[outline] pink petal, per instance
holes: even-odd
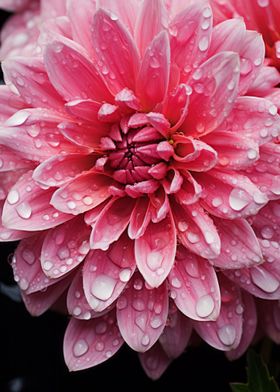
[[[147,376],[153,380],[159,379],[171,363],[171,360],[166,354],[162,348],[159,343],[157,343],[147,351],[139,354],[139,358],[142,366]]]
[[[207,211],[216,216],[225,219],[230,219],[243,218],[250,215],[254,215],[268,202],[266,195],[259,190],[246,176],[232,172],[224,172],[216,169],[213,169],[206,173],[195,173],[195,179],[201,184],[203,184],[205,197],[201,203]]]
[[[168,35],[165,31],[161,31],[153,40],[146,50],[144,56],[137,80],[137,95],[140,99],[142,105],[145,110],[153,110],[157,103],[162,102],[166,97],[169,80],[170,64],[170,51]]]
[[[78,216],[60,226],[48,231],[42,247],[41,260],[41,265],[45,274],[51,278],[56,278],[65,275],[83,261],[89,251],[89,243],[90,227],[85,224],[82,216]]]
[[[42,233],[26,239],[22,240],[18,246],[15,252],[12,262],[12,266],[15,280],[18,284],[22,291],[29,294],[41,291],[54,284],[57,283],[57,280],[52,280],[47,277],[44,273],[41,267],[40,260],[41,251],[43,242],[46,234]]]
[[[166,217],[170,210],[170,206],[168,197],[164,189],[163,188],[159,188],[155,193],[150,195],[150,208],[149,208],[151,215],[151,219],[153,223],[155,223],[159,222]]]
[[[234,360],[242,356],[248,348],[250,344],[251,344],[255,334],[257,325],[257,315],[255,303],[253,296],[245,292],[241,292],[242,301],[243,305],[237,306],[235,312],[238,313],[242,313],[243,321],[243,329],[241,339],[239,345],[233,350],[227,351],[226,355],[230,360]]]
[[[215,321],[211,321],[203,322],[193,321],[193,325],[196,331],[200,336],[204,340],[210,345],[220,350],[227,351],[237,348],[240,342],[242,333],[243,318],[241,313],[236,312],[236,309],[239,309],[242,304],[241,294],[239,288],[223,277],[220,277],[221,292],[222,304],[219,316]]]
[[[174,304],[170,304],[168,319],[168,323],[165,328],[159,339],[160,344],[169,358],[176,358],[180,356],[185,350],[190,338],[192,330],[192,325],[190,320],[186,317],[178,310]]]
[[[41,162],[42,161],[56,155],[67,152],[68,153],[87,153],[88,149],[71,143],[62,136],[58,128],[58,124],[65,119],[64,115],[54,111],[38,108],[40,109],[25,109],[17,112],[5,122],[5,126],[2,130],[0,137],[1,143],[19,153],[27,159]]]
[[[162,30],[166,24],[166,17],[164,8],[162,2],[159,0],[144,0],[141,5],[141,9],[138,15],[135,31],[135,39],[141,55],[142,57],[144,54],[146,49],[157,34]]]
[[[174,222],[171,213],[169,213],[166,218],[156,223],[149,223],[143,235],[135,240],[135,254],[137,266],[140,272],[143,276],[145,280],[151,287],[159,287],[168,275],[173,265],[176,251],[176,234]]]
[[[70,321],[66,330],[64,341],[64,358],[69,370],[75,371],[89,368],[97,365],[105,361],[115,354],[119,350],[123,343],[123,339],[121,337],[116,323],[115,312],[113,311],[109,314],[107,314],[99,318],[86,321],[73,318]]]
[[[86,259],[83,270],[83,285],[86,298],[92,309],[93,309],[97,312],[101,312],[113,303],[121,294],[134,272],[135,268],[135,262],[134,258],[127,260],[126,265],[120,266],[114,263],[110,256],[110,251],[95,250],[90,252]]]
[[[144,352],[150,349],[158,339],[164,328],[168,313],[168,298],[167,285],[163,284],[159,288],[153,289],[146,287],[143,278],[136,272],[126,290],[118,300],[117,305],[117,318],[120,331],[124,339],[130,347],[139,352]]]
[[[4,206],[2,220],[3,224],[9,228],[17,230],[39,231],[51,228],[56,226],[71,219],[72,215],[62,213],[50,205],[50,201],[53,193],[52,189],[44,190],[37,185],[32,178],[32,170],[23,175],[15,185],[11,188]]]
[[[31,169],[36,165],[33,162],[26,159],[21,155],[17,153],[15,153],[15,151],[8,147],[4,145],[0,145],[0,172],[16,171],[24,169],[26,170]]]
[[[47,45],[44,55],[44,63],[50,80],[54,87],[67,102],[76,99],[83,99],[87,98],[99,101],[110,101],[112,97],[98,72],[95,67],[85,55],[80,47],[72,41],[65,39],[60,36],[59,39],[55,39]]]
[[[113,199],[108,203],[99,216],[93,228],[90,241],[91,241],[91,249],[98,249],[107,250],[110,244],[117,241],[126,228],[129,222],[131,214],[133,210],[135,204],[135,200],[131,198],[126,197],[122,198]]]
[[[71,142],[72,148],[74,151],[74,146],[76,146],[76,152],[79,152],[79,150],[84,154],[91,153],[97,148],[100,141],[100,137],[104,136],[108,131],[108,124],[104,124],[100,123],[100,126],[94,126],[94,121],[90,124],[83,123],[79,125],[73,122],[64,121],[57,126],[60,132],[65,138],[67,141]]]
[[[96,312],[92,309],[85,296],[83,287],[83,283],[82,268],[79,269],[72,281],[68,290],[67,295],[67,309],[69,314],[74,317],[78,319],[85,320],[89,320],[89,319],[99,317],[107,313],[112,310],[112,306],[107,307],[103,312]]]
[[[208,320],[215,320],[219,316],[220,308],[220,294],[218,282],[214,268],[206,261],[201,258],[199,258],[186,250],[182,245],[177,251],[176,262],[168,277],[169,282],[171,286],[171,296],[179,310],[185,315],[194,320],[199,320],[203,321]],[[205,279],[200,279],[201,275],[205,277]]]
[[[258,160],[259,156],[259,149],[258,144],[250,139],[238,134],[232,132],[220,131],[215,131],[210,134],[202,138],[203,142],[207,143],[215,150],[218,155],[218,163],[220,167],[224,167],[228,170],[239,170],[246,169],[250,167]]]
[[[84,121],[89,122],[92,126],[97,127],[102,125],[98,119],[98,118],[97,114],[100,109],[101,105],[102,104],[97,102],[90,99],[76,99],[78,100],[69,101],[65,106],[68,112],[80,119]]]
[[[176,131],[181,125],[185,119],[188,109],[189,101],[189,97],[191,90],[184,84],[180,84],[175,91],[171,91],[168,96],[163,108],[163,113],[165,117],[169,120],[172,125],[172,131]]]
[[[39,316],[47,310],[58,300],[69,285],[72,279],[72,274],[70,276],[48,287],[42,291],[38,291],[28,295],[22,292],[22,297],[25,305],[30,314],[34,316]]]
[[[247,221],[243,219],[236,219],[232,221],[221,219],[215,219],[215,224],[219,233],[221,241],[221,252],[219,256],[212,261],[214,266],[224,269],[236,269],[254,266],[262,261],[262,254],[260,246],[253,229]]]
[[[140,198],[138,199],[134,208],[131,215],[130,222],[128,228],[128,234],[131,239],[135,239],[141,237],[144,233],[150,221],[149,200],[146,196],[145,198]]]
[[[187,7],[172,20],[169,26],[169,31],[171,38],[171,45],[172,63],[175,62],[182,71],[181,76],[181,81],[186,82],[189,78],[193,70],[206,58],[212,31],[212,10],[206,3],[203,7],[201,3],[190,5]]]
[[[278,228],[280,224],[280,201],[276,200],[275,201],[271,201],[263,208],[259,212],[253,219],[253,223],[254,230],[259,238],[263,238],[265,240],[275,241],[280,242],[280,232]]]
[[[221,124],[231,111],[238,93],[239,70],[239,59],[236,53],[230,52],[221,52],[212,57],[200,66],[194,73],[190,82],[193,92],[191,96],[188,110],[188,114],[181,128],[194,135],[200,135],[208,133],[214,130]]]
[[[247,95],[252,96],[259,96],[261,97],[267,95],[267,94],[272,92],[272,88],[280,83],[280,75],[276,68],[268,66],[263,65],[259,71],[257,76],[252,82],[248,92],[247,91]],[[278,94],[278,89],[276,89],[274,93]],[[272,100],[273,104],[275,102],[273,101],[270,96],[268,99]]]
[[[278,345],[280,342],[280,306],[279,301],[258,301],[258,308],[259,320],[262,327],[265,332],[269,337],[273,341]]]
[[[110,178],[104,175],[96,173],[92,171],[83,173],[67,183],[54,192],[50,203],[57,209],[63,212],[70,214],[77,215],[91,209],[100,204],[109,197],[108,188],[111,182]]]
[[[6,80],[15,85],[20,94],[20,95],[29,106],[45,108],[59,109],[62,110],[63,106],[63,101],[61,97],[53,87],[44,68],[43,62],[39,59],[32,57],[32,60],[26,56],[24,57],[19,57],[7,59],[3,62],[3,68]]]
[[[202,188],[188,171],[185,171],[183,178],[184,180],[182,184],[181,188],[176,194],[176,201],[177,199],[179,203],[186,205],[191,205],[197,202],[201,196]]]
[[[104,10],[98,10],[94,15],[92,28],[93,40],[93,44],[96,52],[97,62],[97,66],[104,77],[109,88],[112,93],[115,94],[126,87],[133,90],[135,89],[135,80],[139,66],[139,59],[137,50],[130,34],[122,23],[115,18],[111,18]]]
[[[11,91],[11,89],[6,85],[1,85],[0,88],[0,121],[3,122],[5,121],[11,116],[18,110],[22,109],[25,105],[24,101],[17,95]]]
[[[58,186],[62,185],[75,177],[82,172],[90,169],[93,165],[93,161],[89,155],[73,154],[68,154],[66,155],[61,155],[52,157],[43,162],[38,166],[36,168],[33,173],[33,179],[38,183],[44,186]]]
[[[191,204],[190,206],[181,204],[181,205],[175,202],[172,205],[172,210],[174,214],[175,222],[177,230],[177,234],[182,244],[192,252],[193,252],[200,256],[211,260],[216,258],[219,255],[221,247],[221,241],[217,230],[212,220],[199,204]]]
[[[228,116],[225,121],[220,127],[220,129],[230,131],[236,134],[240,134],[257,143],[260,145],[267,143],[280,134],[280,118],[277,114],[277,107],[270,102],[270,101],[263,98],[255,97],[238,97],[232,111]]]

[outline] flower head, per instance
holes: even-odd
[[[272,243],[258,239],[258,233],[265,229],[259,214],[271,198],[277,210],[279,194],[279,149],[273,142],[280,133],[280,119],[275,105],[265,98],[254,96],[259,87],[257,76],[269,67],[263,66],[264,45],[259,33],[247,30],[241,21],[231,19],[212,28],[212,10],[206,1],[186,6],[176,1],[102,1],[100,9],[90,0],[81,8],[78,1],[73,0],[68,3],[67,15],[45,23],[39,42],[44,50],[36,56],[9,57],[3,63],[6,85],[0,89],[4,120],[0,135],[1,163],[3,190],[1,240],[22,239],[11,263],[27,307],[32,314],[41,314],[67,291],[67,308],[72,317],[65,335],[64,353],[69,368],[75,370],[101,363],[114,354],[124,341],[141,354],[141,362],[151,378],[159,377],[171,360],[184,350],[193,328],[208,343],[234,357],[242,354],[253,338],[256,325],[256,311],[253,296],[269,299],[280,299],[279,266]],[[275,259],[268,260],[272,251]]]

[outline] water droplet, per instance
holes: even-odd
[[[189,275],[194,278],[196,278],[200,277],[199,269],[197,261],[187,261],[185,264],[185,269],[188,275]]]
[[[47,260],[43,263],[43,266],[44,270],[48,271],[52,269],[53,267],[53,263],[51,261]]]
[[[73,201],[69,201],[68,200],[67,205],[70,210],[74,210],[76,207],[76,203]]]
[[[215,235],[212,233],[208,231],[207,230],[204,234],[205,240],[208,245],[209,243],[209,245],[214,243],[215,239]]]
[[[254,284],[262,290],[267,293],[273,293],[278,289],[280,284],[278,280],[271,273],[264,269],[262,268],[256,267],[250,269],[251,277]]]
[[[136,279],[133,286],[135,290],[139,291],[140,290],[142,289],[143,285],[143,281],[140,279]]]
[[[213,312],[215,305],[213,298],[209,295],[205,295],[201,297],[200,297],[197,302],[196,305],[196,312],[199,317],[203,318],[207,317]]]
[[[207,50],[209,45],[209,41],[207,36],[202,37],[199,41],[198,48],[199,46],[200,51],[205,51]]]
[[[246,207],[249,203],[248,196],[245,191],[244,191],[241,189],[236,189],[236,188],[232,190],[229,197],[229,203],[231,208],[236,211],[239,211]]]
[[[27,202],[24,202],[20,204],[16,207],[16,210],[20,218],[21,217],[23,219],[28,219],[30,218],[32,214],[32,210],[30,206]]]
[[[151,327],[155,329],[160,328],[158,327],[162,326],[163,322],[161,318],[162,317],[156,316],[152,318],[150,322]]]
[[[145,310],[145,304],[143,300],[139,298],[135,298],[137,299],[134,299],[132,304],[133,308],[137,311],[141,311]]]
[[[259,6],[263,8],[268,6],[269,4],[269,0],[259,0],[257,1]]]
[[[212,12],[210,7],[206,7],[203,11],[203,16],[206,18],[210,18],[212,16]]]
[[[249,150],[248,151],[247,155],[250,160],[255,160],[257,158],[258,154],[256,150],[251,149]]]
[[[97,276],[93,282],[91,289],[91,293],[96,297],[101,300],[105,301],[109,299],[112,295],[116,284],[116,280],[106,275],[100,274],[102,275]]]
[[[19,201],[20,197],[19,192],[16,190],[11,190],[8,195],[7,198],[8,203],[12,205],[17,203]]]
[[[29,283],[25,278],[21,278],[23,279],[20,279],[18,283],[20,288],[24,291],[28,289],[29,285]]]
[[[227,325],[225,325],[218,330],[218,336],[220,340],[223,344],[227,346],[231,346],[234,342],[236,337],[236,330],[234,326],[229,324]]]
[[[188,225],[186,221],[179,221],[178,224],[178,228],[181,232],[185,232],[188,228]]]
[[[85,354],[89,349],[89,347],[87,343],[84,339],[79,339],[75,344],[73,348],[73,352],[76,357],[79,357]]]
[[[144,335],[141,340],[142,345],[144,346],[148,346],[150,342],[150,339],[148,335]]]
[[[274,230],[269,226],[264,226],[261,230],[261,234],[263,238],[267,239],[271,239],[272,238],[274,234]]]
[[[21,110],[17,112],[8,119],[5,124],[9,126],[18,126],[24,124],[24,123],[30,115],[29,111]]]
[[[149,268],[153,271],[154,271],[161,267],[161,266],[163,260],[163,256],[161,252],[157,251],[153,251],[149,253],[147,257],[147,264]]]
[[[189,242],[193,244],[199,242],[199,236],[197,234],[190,232],[187,233],[187,238],[189,241]]]
[[[122,282],[128,282],[131,276],[131,271],[132,273],[131,269],[127,268],[122,270],[121,270],[119,274],[119,277]]]
[[[277,107],[275,105],[271,105],[269,108],[269,113],[274,116],[275,115],[277,114]]]
[[[76,306],[73,310],[73,315],[75,316],[79,316],[80,315],[82,311],[80,307],[78,306]]]
[[[96,351],[100,352],[104,350],[104,343],[101,341],[100,341],[96,343],[95,347]]]
[[[218,207],[222,205],[222,199],[218,197],[217,197],[212,200],[212,204],[214,207]]]
[[[93,204],[93,200],[92,197],[88,196],[86,196],[82,199],[84,204],[88,206],[92,205]]]
[[[150,66],[155,69],[159,68],[160,66],[160,64],[158,60],[155,56],[152,56],[150,59]]]
[[[35,256],[33,252],[34,251],[32,251],[28,249],[24,249],[22,253],[22,258],[23,256],[24,261],[31,265],[32,264],[33,264],[35,260]]]
[[[172,278],[171,282],[172,286],[176,288],[180,288],[182,285],[180,280],[176,277],[174,278]]]

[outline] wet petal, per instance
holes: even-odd
[[[171,362],[171,360],[164,351],[159,343],[157,343],[147,351],[139,354],[139,358],[142,366],[147,376],[153,380],[159,379],[168,367]]]

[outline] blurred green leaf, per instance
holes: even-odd
[[[247,369],[248,383],[246,384],[234,383],[230,384],[232,392],[280,392],[275,380],[269,373],[268,369],[266,365],[263,361],[260,355],[256,354],[253,350],[249,350],[247,356],[247,365],[248,363]]]

